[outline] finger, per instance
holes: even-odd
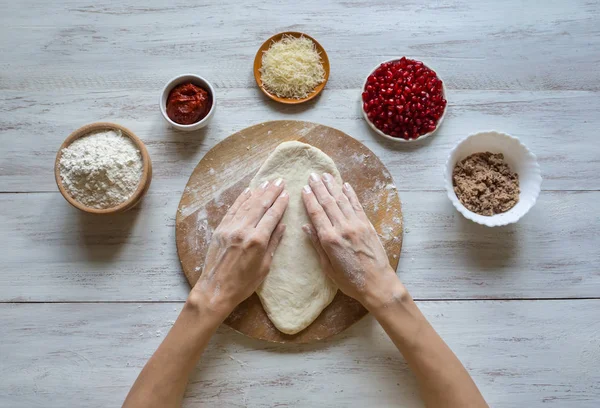
[[[275,252],[279,245],[283,237],[286,228],[285,224],[279,224],[275,229],[269,241],[262,263],[260,270],[261,272],[261,281],[265,278],[269,271]]]
[[[268,210],[283,188],[283,180],[279,179],[274,183],[269,181],[265,181],[252,191],[250,198],[246,201],[238,211],[234,219],[240,222],[244,225],[255,227],[266,210]]]
[[[310,224],[306,224],[302,226],[302,229],[306,234],[311,241],[315,248],[319,254],[320,255],[325,253],[320,243],[317,232],[314,227]]]
[[[343,186],[342,190],[344,194],[348,199],[355,213],[358,217],[364,221],[370,222],[364,211],[364,210],[354,190],[350,184],[346,182]]]
[[[317,231],[324,231],[328,229],[328,228],[332,228],[332,224],[321,205],[320,205],[313,192],[309,185],[305,185],[302,191],[302,198],[308,215],[312,223],[315,227]]]
[[[309,178],[309,184],[317,200],[334,226],[342,224],[345,220],[344,216],[335,200],[331,195],[319,177],[314,173],[312,173]]]
[[[228,210],[221,222],[220,225],[225,225],[231,221],[234,217],[237,212],[244,202],[247,201],[250,196],[250,188],[246,188],[237,198]]]
[[[284,187],[284,183],[282,178],[279,178],[273,182],[268,183],[262,190],[262,194],[252,198],[252,208],[248,211],[247,220],[252,226],[256,227],[265,214],[271,207],[283,191]]]
[[[338,184],[332,175],[328,173],[323,173],[322,178],[324,184],[331,196],[335,199],[337,204],[344,216],[348,219],[350,219],[356,216],[355,212],[347,197],[343,194],[341,186]]]
[[[282,218],[287,208],[289,200],[289,194],[284,190],[277,198],[273,204],[267,211],[257,225],[256,228],[267,235],[271,236]]]
[[[267,247],[267,256],[269,260],[274,256],[275,252],[281,241],[283,237],[286,228],[286,224],[278,224],[272,234],[269,243]],[[270,260],[269,263],[270,265]]]
[[[302,229],[307,235],[311,241],[321,260],[324,265],[330,265],[330,260],[326,253],[322,247],[318,237],[317,231],[315,229],[311,224],[306,224],[302,226]],[[323,267],[324,270],[328,271],[330,269]]]

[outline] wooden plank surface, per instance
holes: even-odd
[[[0,359],[2,378],[0,385],[0,406],[7,407],[77,407],[119,406],[139,371],[166,334],[181,308],[181,303],[122,303],[118,304],[26,304],[0,305],[3,338]],[[419,306],[464,363],[492,407],[530,406],[596,408],[600,397],[600,354],[598,346],[600,300],[579,300],[575,301],[439,302],[420,302]],[[377,323],[369,316],[353,327],[330,340],[307,345],[280,345],[247,338],[224,326],[219,329],[192,378],[186,394],[185,407],[210,406],[246,407],[297,406],[338,407],[342,406],[403,407],[421,407],[413,377],[394,346]]]
[[[600,200],[600,192],[543,192],[534,208],[516,225],[491,229],[477,225],[463,218],[454,208],[443,192],[399,192],[403,207],[405,233],[401,257],[397,272],[416,298],[424,299],[597,297],[600,293],[600,246],[598,242],[598,214],[592,210]],[[58,193],[16,194],[0,194],[0,240],[3,261],[0,265],[0,301],[138,301],[185,300],[188,286],[178,261],[175,244],[175,216],[181,192],[149,193],[139,206],[129,213],[105,219],[82,214],[70,207]]]
[[[600,138],[596,135],[600,124],[600,2],[581,0],[550,0],[545,2],[444,0],[435,2],[370,0],[282,2],[276,1],[182,1],[0,0],[0,325],[0,407],[118,406],[143,364],[172,324],[189,290],[175,252],[174,224],[177,204],[190,173],[205,153],[225,136],[265,120],[293,119],[322,123],[352,135],[373,151],[390,170],[403,202],[405,235],[398,273],[417,299],[434,299],[419,304],[466,365],[492,406],[596,407],[600,400],[598,303],[600,299]],[[369,317],[330,341],[310,346],[281,346],[250,340],[222,327],[217,333],[189,388],[184,406],[420,406],[413,377],[379,327]],[[149,195],[135,211],[105,220],[87,216],[69,207],[56,190],[51,171],[57,148],[67,135],[82,124],[107,119],[129,127],[146,142],[155,170]],[[475,131],[492,129],[516,135],[538,156],[544,179],[538,205],[515,226],[490,229],[471,224],[457,213],[444,195],[441,173],[449,150],[461,139]],[[377,138],[360,117],[358,99],[364,75],[381,60],[406,55],[429,62],[447,83],[449,114],[439,133],[422,144],[399,147]],[[328,50],[332,75],[322,95],[312,104],[287,108],[269,101],[255,88],[251,66],[256,50],[271,34],[289,29],[312,34]],[[167,80],[186,71],[206,76],[217,88],[218,106],[214,120],[206,130],[188,134],[168,130],[156,106],[160,90]]]
[[[162,85],[167,77],[183,72],[197,72],[210,78],[218,88],[253,87],[252,64],[256,51],[265,40],[275,33],[292,30],[310,33],[324,46],[331,61],[330,89],[359,88],[368,70],[380,61],[403,55],[410,55],[427,61],[440,71],[450,89],[600,90],[600,73],[597,69],[599,40],[598,3],[584,0],[548,0],[542,6],[535,2],[486,0],[475,3],[462,0],[447,0],[433,3],[409,1],[365,0],[334,1],[306,0],[300,5],[272,0],[242,2],[234,0],[202,2],[149,0],[142,3],[116,0],[104,1],[61,0],[50,6],[43,0],[25,0],[11,2],[4,0],[0,35],[4,39],[2,48],[4,72],[0,87],[25,91],[77,89],[140,89]],[[16,48],[15,43],[29,46]],[[43,66],[44,76],[38,76]]]
[[[333,90],[326,88],[316,102],[294,107],[276,105],[256,89],[217,89],[218,106],[214,119],[207,128],[191,133],[176,132],[168,128],[158,109],[158,94],[170,75],[165,75],[162,82],[147,90],[104,90],[98,89],[37,92],[25,98],[22,91],[0,91],[0,151],[0,192],[56,191],[52,168],[58,147],[71,132],[84,124],[100,120],[120,123],[135,132],[146,144],[153,163],[153,179],[151,191],[181,191],[198,162],[211,147],[234,132],[266,120],[294,119],[319,123],[336,128],[358,139],[377,155],[391,172],[399,189],[414,191],[443,189],[443,171],[449,152],[460,140],[477,131],[496,130],[517,136],[538,156],[544,180],[542,190],[600,190],[600,160],[600,137],[594,137],[597,127],[597,114],[600,110],[600,98],[598,92],[560,91],[535,92],[513,91],[472,91],[448,90],[450,103],[446,120],[436,135],[417,144],[401,145],[386,141],[370,130],[359,110],[359,89]],[[76,107],[77,115],[65,114]]]

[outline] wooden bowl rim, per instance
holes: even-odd
[[[144,144],[139,137],[126,127],[112,122],[95,122],[83,126],[72,132],[61,145],[56,156],[54,170],[56,183],[62,195],[71,205],[80,210],[88,213],[97,214],[112,214],[125,211],[131,208],[137,204],[141,198],[148,190],[152,175],[151,159]],[[103,209],[92,208],[81,203],[74,199],[65,188],[62,182],[59,165],[63,149],[69,146],[72,142],[93,132],[107,129],[118,129],[134,143],[141,153],[143,166],[142,173],[138,186],[136,190],[129,199],[114,207]]]
[[[327,53],[319,42],[309,35],[301,32],[289,31],[285,31],[274,35],[265,41],[257,51],[254,61],[254,77],[257,84],[261,91],[272,100],[285,104],[299,104],[311,100],[321,93],[329,79],[330,71],[330,65]],[[286,98],[282,98],[275,95],[266,90],[263,86],[260,71],[261,66],[262,68],[262,59],[263,51],[268,50],[272,42],[278,42],[284,35],[288,35],[299,38],[299,37],[303,36],[313,41],[320,55],[325,73],[325,78],[323,82],[315,87],[315,88],[307,97],[302,99]]]

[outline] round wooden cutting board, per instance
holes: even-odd
[[[402,221],[401,204],[391,175],[378,158],[366,147],[355,139],[336,129],[314,123],[298,121],[273,121],[259,124],[245,129],[230,136],[218,144],[205,155],[194,170],[186,186],[178,208],[176,220],[176,239],[178,254],[185,274],[191,286],[195,284],[201,273],[212,232],[217,226],[231,204],[249,183],[259,168],[276,146],[285,141],[296,140],[315,146],[330,156],[336,164],[343,179],[353,186],[369,218],[373,223],[387,252],[391,265],[395,269],[398,263],[402,244]],[[232,328],[251,337],[275,342],[306,343],[331,337],[347,328],[368,313],[361,304],[338,291],[333,301],[308,328],[295,335],[287,335],[278,331],[267,316],[256,293],[238,306],[224,322]]]

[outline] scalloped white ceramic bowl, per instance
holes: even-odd
[[[526,146],[521,143],[518,138],[502,133],[494,131],[475,133],[464,139],[451,151],[445,166],[444,179],[448,197],[455,207],[464,217],[477,223],[491,227],[507,225],[516,222],[528,212],[535,203],[539,195],[542,181],[541,172],[535,155],[528,150]],[[507,212],[490,216],[479,215],[467,209],[458,199],[453,189],[452,175],[455,164],[474,153],[487,151],[494,153],[503,153],[506,163],[518,174],[520,189],[519,202]]]

